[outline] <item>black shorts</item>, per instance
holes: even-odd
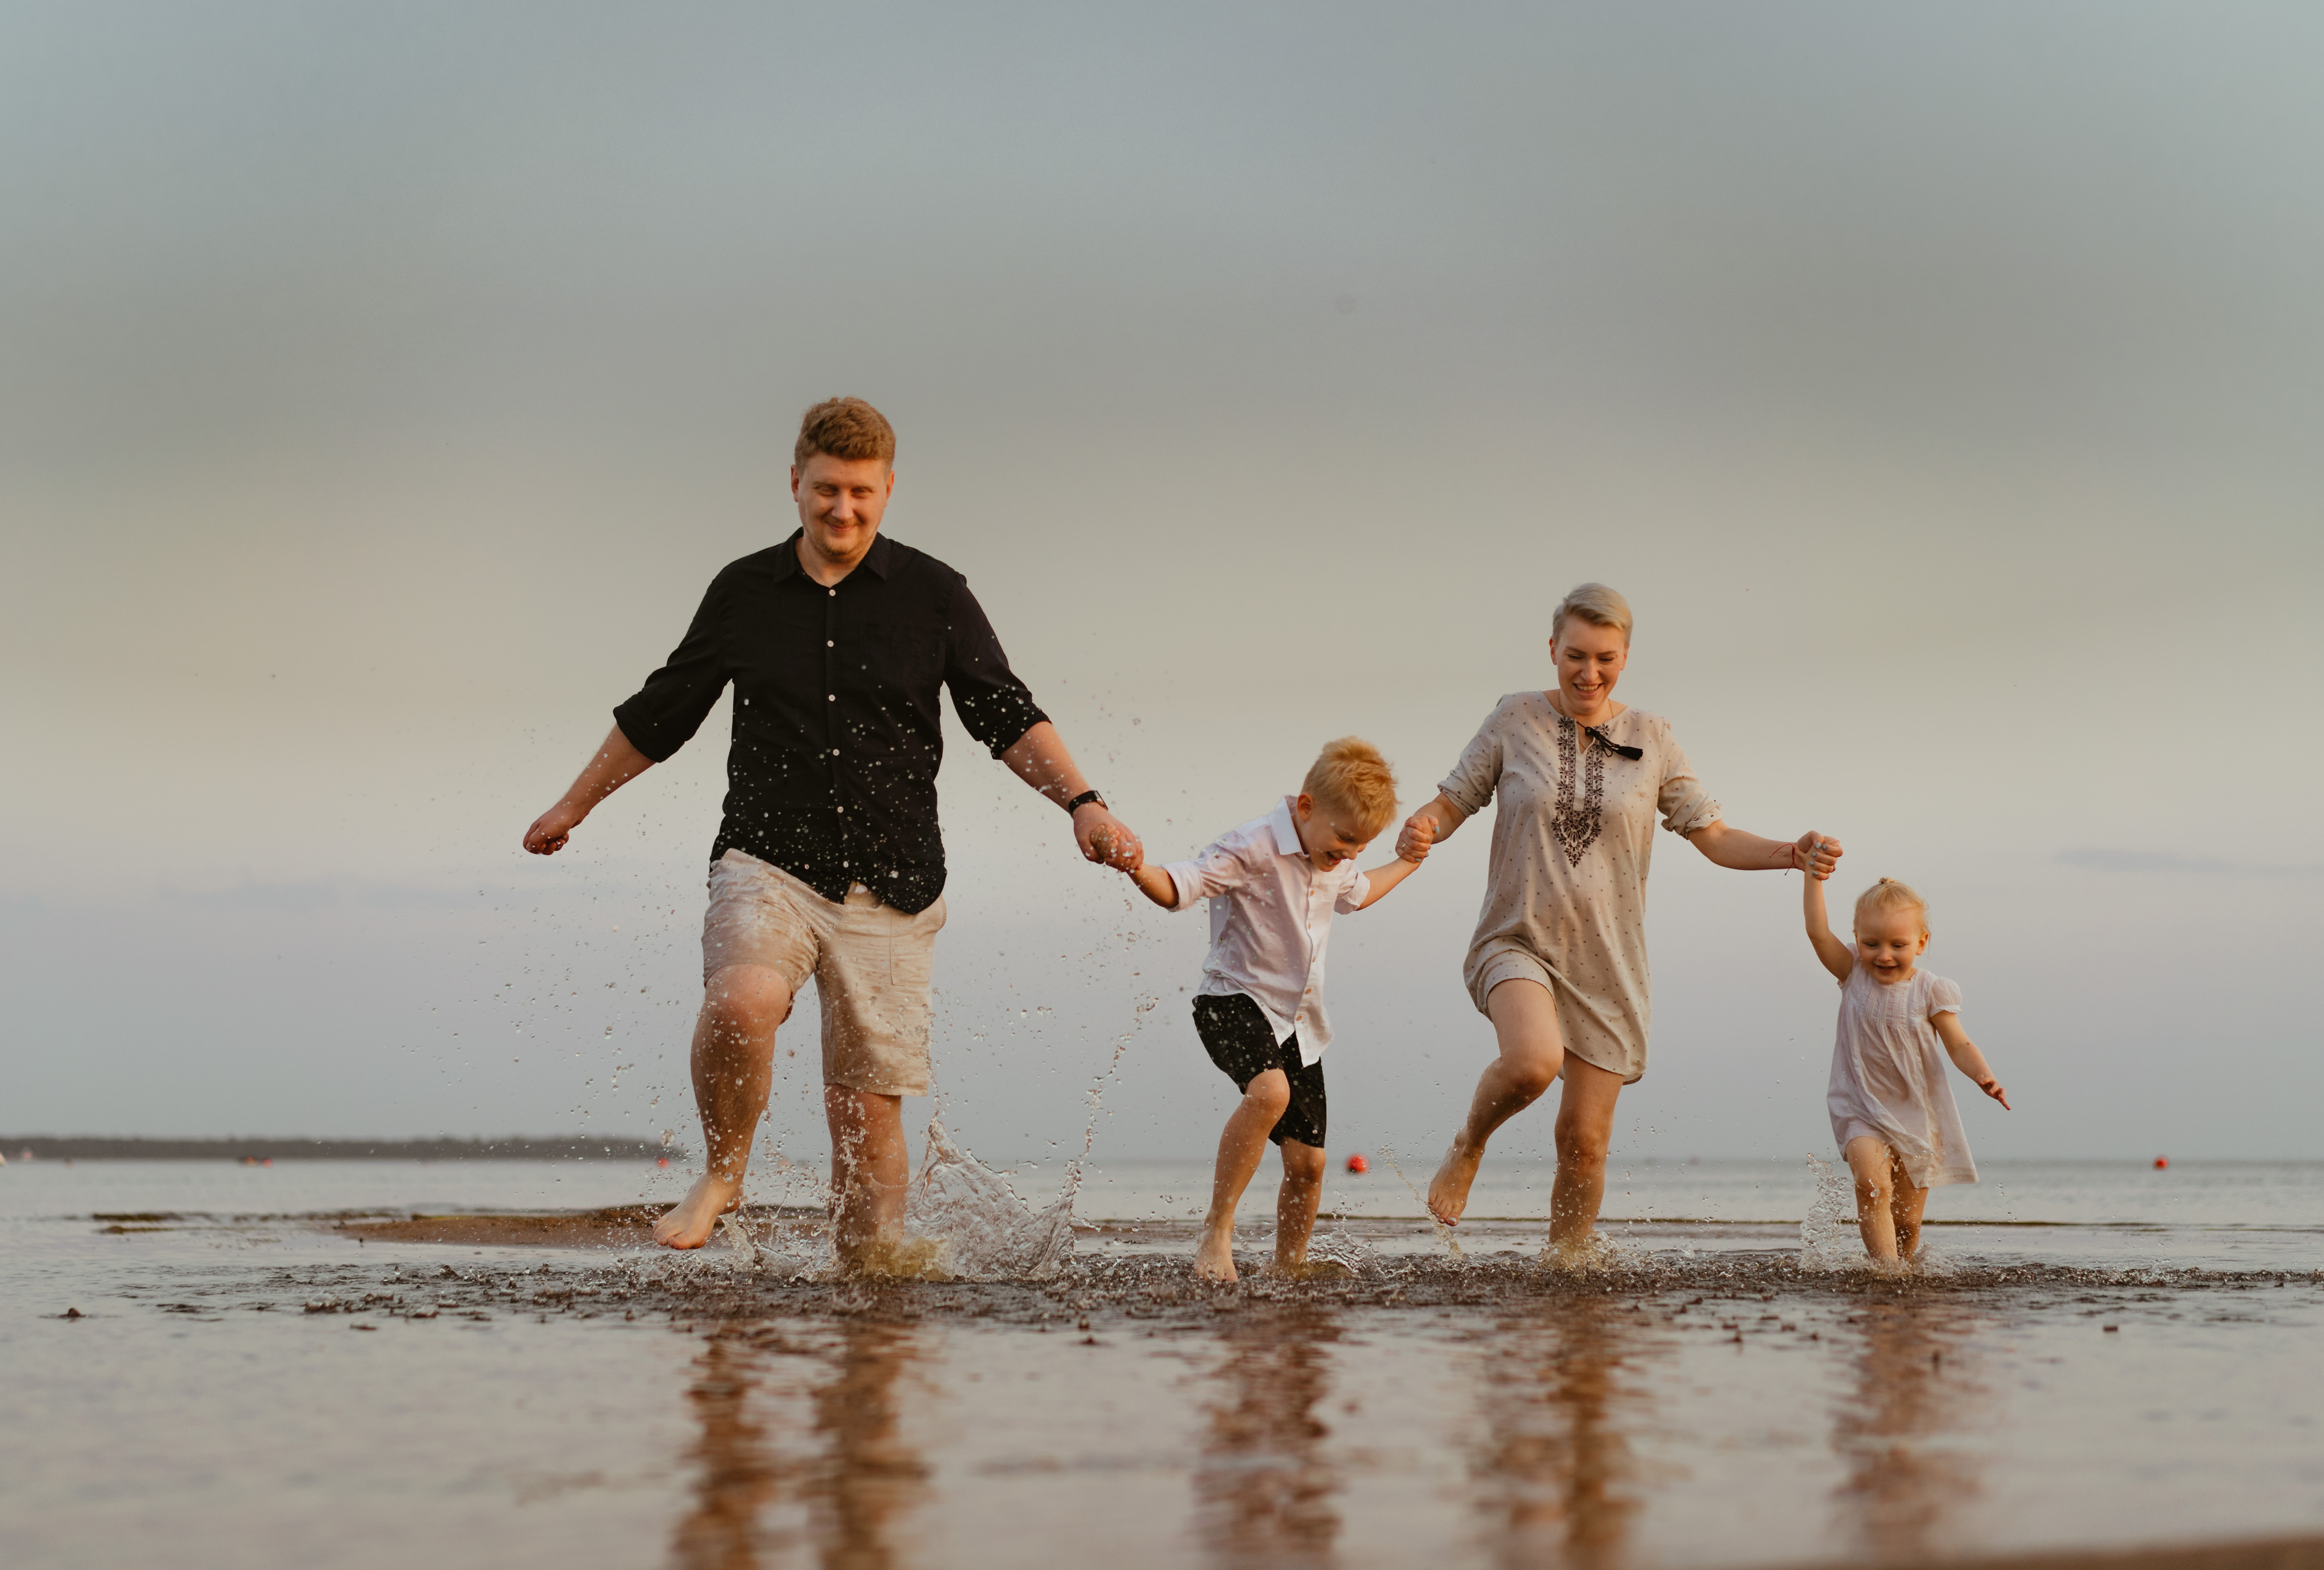
[[[1279,1044],[1267,1018],[1254,1000],[1242,994],[1220,996],[1203,996],[1194,998],[1193,1010],[1197,1033],[1213,1062],[1243,1091],[1255,1078],[1269,1070],[1281,1069],[1289,1085],[1289,1104],[1268,1136],[1277,1145],[1287,1139],[1319,1149],[1324,1148],[1327,1123],[1325,1087],[1321,1061],[1303,1065],[1297,1035]]]

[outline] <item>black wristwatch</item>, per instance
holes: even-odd
[[[1093,788],[1079,794],[1065,804],[1069,815],[1077,811],[1080,806],[1093,803],[1102,806],[1107,805],[1099,791]]]

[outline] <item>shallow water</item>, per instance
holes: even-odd
[[[1042,1281],[864,1283],[807,1279],[762,1244],[812,1217],[753,1213],[754,1245],[675,1257],[641,1249],[394,1242],[365,1219],[452,1211],[570,1211],[674,1196],[684,1176],[601,1164],[17,1164],[0,1170],[0,1537],[9,1565],[1026,1565],[1102,1556],[1116,1564],[1736,1565],[1914,1558],[2324,1530],[2324,1165],[2004,1166],[1931,1202],[1944,1271],[1902,1282],[1800,1268],[1798,1225],[1815,1196],[1806,1162],[1618,1165],[1607,1203],[1616,1267],[1576,1277],[1536,1266],[1547,1174],[1489,1166],[1454,1261],[1388,1169],[1333,1182],[1325,1232],[1359,1267],[1334,1279],[1200,1289],[1185,1270],[1205,1174],[1196,1163],[1120,1164],[1084,1175],[1073,1246]],[[1037,1208],[1055,1198],[1063,1172],[1018,1171],[1010,1181]],[[1262,1261],[1261,1203],[1244,1234],[1244,1264]]]

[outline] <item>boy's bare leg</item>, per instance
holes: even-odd
[[[1904,1170],[1900,1160],[1894,1160],[1891,1166],[1893,1191],[1890,1211],[1899,1258],[1909,1261],[1916,1258],[1921,1238],[1922,1219],[1928,1195],[1928,1189],[1914,1187]]]
[[[1305,1267],[1310,1237],[1319,1209],[1326,1167],[1326,1154],[1323,1149],[1286,1138],[1278,1147],[1284,1174],[1278,1198],[1275,1270],[1293,1273]]]
[[[1614,1116],[1622,1080],[1620,1076],[1570,1055],[1563,1064],[1564,1090],[1554,1130],[1558,1165],[1552,1195],[1550,1240],[1552,1249],[1563,1253],[1589,1242],[1602,1202],[1605,1166]]]
[[[1246,1087],[1241,1102],[1229,1118],[1219,1143],[1212,1200],[1195,1256],[1194,1270],[1197,1278],[1231,1283],[1237,1279],[1231,1251],[1235,1213],[1241,1196],[1262,1160],[1271,1132],[1287,1106],[1289,1098],[1287,1078],[1281,1070],[1269,1070],[1253,1078]]]
[[[1499,1042],[1499,1055],[1480,1078],[1467,1117],[1430,1183],[1426,1202],[1429,1211],[1444,1226],[1459,1224],[1489,1138],[1503,1123],[1540,1097],[1559,1074],[1563,1054],[1554,1000],[1548,989],[1535,982],[1513,978],[1497,985],[1488,996],[1488,1009]]]
[[[1853,1174],[1860,1235],[1868,1253],[1876,1262],[1892,1262],[1899,1260],[1898,1243],[1893,1209],[1895,1162],[1893,1153],[1883,1141],[1866,1134],[1850,1140],[1842,1152]]]
[[[909,1161],[901,1117],[901,1097],[826,1083],[824,1097],[833,1153],[832,1180],[835,1246],[840,1266],[850,1269],[883,1261],[883,1247],[898,1238],[909,1181]]]
[[[708,1240],[721,1216],[737,1207],[757,1125],[765,1112],[771,1086],[771,1056],[776,1029],[789,1015],[793,994],[779,972],[767,966],[739,964],[722,968],[709,980],[691,1046],[692,1079],[706,1137],[706,1170],[686,1197],[655,1223],[655,1242],[679,1250],[699,1247]]]

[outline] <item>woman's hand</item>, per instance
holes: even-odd
[[[1843,851],[1840,842],[1812,829],[1792,846],[1794,868],[1806,871],[1819,881],[1825,880],[1831,876]]]
[[[1409,817],[1401,828],[1396,844],[1396,854],[1399,859],[1417,863],[1424,861],[1439,832],[1434,818],[1425,808]]]

